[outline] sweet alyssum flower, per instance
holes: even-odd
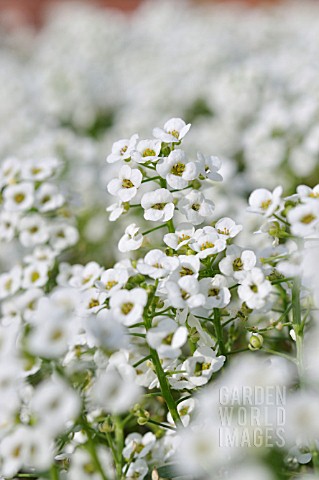
[[[132,154],[132,160],[138,163],[154,162],[154,161],[158,160],[161,148],[161,141],[155,140],[140,140],[137,145],[135,149]]]
[[[199,152],[197,154],[197,160],[196,162],[198,174],[203,178],[207,178],[213,181],[222,181],[223,177],[217,172],[221,169],[222,161],[218,157],[214,156],[206,156]]]
[[[210,310],[214,308],[223,308],[229,304],[231,297],[226,278],[224,276],[217,274],[213,279],[209,278],[204,278],[199,281],[200,288],[201,292],[205,295],[205,302],[203,305],[204,308]]]
[[[121,290],[113,293],[110,299],[110,306],[118,320],[125,325],[129,326],[139,322],[142,318],[143,310],[147,302],[147,295],[145,290],[141,288],[135,288],[131,290]]]
[[[152,192],[145,193],[141,200],[141,205],[144,209],[144,219],[152,221],[160,221],[166,222],[172,218],[174,214],[174,209],[173,196],[170,191],[164,188],[160,188]]]
[[[282,192],[283,190],[281,186],[277,186],[272,192],[266,189],[262,188],[257,189],[252,192],[249,198],[249,211],[261,214],[266,217],[270,217],[277,209],[280,205]]]
[[[228,217],[224,217],[217,221],[215,225],[215,228],[218,234],[226,239],[230,238],[234,238],[236,236],[241,232],[243,228],[242,225],[237,225],[232,219]]]
[[[318,202],[312,201],[305,204],[299,205],[289,210],[287,217],[288,220],[291,225],[291,230],[293,234],[302,237],[306,237],[314,233],[319,220],[319,207]]]
[[[159,161],[156,166],[156,169],[159,175],[166,180],[169,186],[174,189],[180,190],[188,186],[188,182],[195,179],[197,176],[197,171],[196,162],[188,161],[185,154],[183,150],[178,149],[171,151],[167,158],[164,158]]]
[[[113,143],[112,149],[112,153],[107,157],[107,163],[114,163],[121,160],[129,160],[138,140],[138,135],[134,133],[130,139],[123,139]]]
[[[200,288],[197,279],[192,276],[184,276],[176,282],[171,281],[167,281],[165,285],[165,290],[166,288],[168,298],[172,306],[176,308],[182,308],[188,307],[191,309],[196,308],[202,306],[205,302],[205,296],[200,292]]]
[[[181,198],[178,203],[178,206],[181,212],[185,215],[188,222],[194,225],[198,225],[213,215],[214,208],[214,204],[209,200],[205,198],[203,194],[199,191],[191,190],[188,194]]]
[[[183,223],[176,226],[174,233],[169,233],[164,235],[163,240],[169,247],[175,250],[178,250],[183,247],[187,245],[191,241],[195,231],[195,229],[193,225],[187,223]]]
[[[122,202],[128,202],[136,196],[137,191],[141,184],[143,177],[141,172],[137,169],[133,169],[128,165],[123,165],[119,173],[119,178],[114,179],[109,182],[107,188],[110,194],[119,197]]]
[[[190,246],[197,254],[198,258],[203,259],[207,258],[208,256],[213,255],[222,251],[226,248],[226,240],[220,236],[217,232],[214,227],[207,226],[202,229],[197,230],[194,235],[194,240]]]
[[[250,250],[244,250],[236,245],[230,245],[226,250],[226,255],[219,263],[219,268],[222,273],[227,276],[233,277],[238,280],[246,274],[242,272],[251,271],[256,265],[256,256],[254,252]]]
[[[18,212],[23,211],[30,209],[33,205],[34,201],[34,187],[32,183],[27,182],[23,182],[18,184],[9,186],[5,189],[3,194],[4,202],[4,209],[8,211]]]
[[[168,257],[165,253],[158,249],[153,249],[148,252],[144,258],[139,260],[136,267],[139,272],[152,278],[157,279],[166,277],[173,271],[177,268],[179,264],[179,260],[175,257]]]
[[[126,252],[139,249],[143,242],[143,237],[141,233],[139,233],[139,227],[137,227],[135,223],[134,223],[130,225],[125,229],[125,233],[121,238],[118,244],[118,247],[119,251],[123,253]]]
[[[238,294],[240,298],[244,301],[249,308],[254,309],[258,309],[262,308],[265,304],[268,297],[272,289],[271,283],[267,280],[265,278],[264,274],[260,268],[255,267],[252,269],[244,273],[240,280],[240,284],[238,288]]]
[[[149,330],[148,330],[146,338],[149,345],[156,350],[161,358],[176,358],[181,354],[180,348],[186,343],[188,335],[187,327],[183,326],[179,326],[172,318],[157,317],[155,326]]]
[[[178,118],[172,118],[166,122],[163,129],[159,128],[153,128],[153,136],[159,139],[163,142],[168,143],[176,143],[181,141],[185,136],[188,132],[192,124],[186,124],[182,119]]]

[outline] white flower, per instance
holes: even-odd
[[[148,330],[146,337],[147,341],[151,348],[156,350],[161,358],[177,358],[181,352],[181,347],[187,342],[188,332],[186,326],[179,326],[173,319],[164,317],[156,317],[157,325],[154,327]]]
[[[143,480],[147,474],[148,472],[148,467],[146,462],[142,459],[137,459],[137,460],[129,464],[129,467],[127,472],[125,476],[128,480]]]
[[[200,266],[200,261],[198,257],[193,255],[180,255],[178,257],[179,263],[177,267],[174,271],[170,276],[169,280],[176,282],[181,278],[187,276],[192,276],[193,278],[197,278],[199,274]]]
[[[282,192],[283,190],[281,186],[277,186],[272,192],[266,189],[262,188],[257,189],[252,192],[249,198],[249,205],[248,210],[254,213],[258,213],[263,215],[266,217],[270,217],[277,209],[280,204]]]
[[[32,247],[36,245],[45,243],[48,240],[49,236],[47,225],[43,218],[39,215],[30,215],[30,216],[22,218],[19,224],[19,239],[22,245],[26,247]]]
[[[30,209],[33,205],[34,201],[34,187],[32,183],[24,182],[16,185],[11,185],[7,187],[4,191],[3,195],[4,201],[4,209],[8,211],[16,212],[23,211]]]
[[[179,279],[177,283],[170,281],[166,281],[165,288],[167,292],[167,296],[171,304],[175,308],[182,308],[188,307],[191,309],[196,308],[202,306],[205,302],[205,297],[200,291],[199,284],[196,278],[187,275]]]
[[[75,420],[80,412],[81,402],[79,395],[63,380],[56,376],[48,379],[42,382],[36,387],[33,398],[30,403],[30,409],[40,425],[54,435],[62,432],[70,420]]]
[[[97,279],[99,278],[101,273],[103,270],[101,266],[96,262],[89,262],[86,266],[78,265],[76,269],[73,270],[73,274],[69,280],[69,285],[80,290],[84,290],[92,287]]]
[[[109,221],[115,221],[123,214],[124,210],[125,210],[122,202],[121,201],[117,203],[115,203],[107,207],[105,211],[110,212],[109,219]]]
[[[174,209],[173,196],[168,190],[164,188],[160,188],[152,192],[145,193],[141,200],[141,204],[144,209],[144,219],[152,221],[160,221],[166,222],[172,218],[174,214]]]
[[[227,282],[226,278],[221,275],[217,274],[214,278],[204,278],[199,281],[200,287],[201,292],[205,295],[206,300],[203,306],[206,309],[210,310],[214,308],[223,308],[229,304],[231,296],[228,288],[227,287]]]
[[[218,234],[223,237],[227,239],[229,238],[233,238],[239,234],[242,230],[243,229],[242,225],[237,225],[231,218],[225,217],[223,218],[222,218],[216,223],[215,228]]]
[[[252,309],[259,309],[263,307],[272,289],[271,283],[265,279],[264,275],[261,269],[254,267],[253,269],[245,273],[240,280],[241,285],[239,285],[238,290],[238,294],[241,300],[246,303],[247,306]]]
[[[124,253],[129,251],[136,250],[140,248],[143,242],[143,237],[141,233],[137,233],[139,232],[139,226],[138,228],[134,222],[133,224],[131,224],[125,229],[125,233],[121,238],[118,244],[118,248],[120,252]]]
[[[37,307],[29,321],[32,322],[32,329],[27,339],[27,345],[30,352],[41,357],[48,358],[58,358],[64,355],[67,351],[70,343],[74,334],[74,324],[72,321],[74,313],[77,297],[72,295],[72,291],[68,289],[58,290],[52,294],[51,298],[44,297],[39,300]]]
[[[138,163],[153,162],[157,160],[160,153],[161,147],[161,141],[155,140],[142,140],[138,142],[136,148],[132,154],[132,160]]]
[[[156,128],[153,129],[153,136],[159,139],[163,142],[168,143],[176,143],[182,140],[188,132],[192,124],[186,124],[182,119],[178,118],[172,118],[164,124],[164,129]]]
[[[125,439],[125,446],[123,450],[123,457],[127,460],[134,458],[134,459],[139,458],[144,458],[152,449],[154,447],[157,440],[154,434],[150,432],[148,432],[144,435],[139,434],[134,432],[127,435]]]
[[[107,297],[106,293],[102,292],[95,288],[89,288],[81,293],[81,297],[80,304],[77,310],[78,316],[87,316],[91,314],[96,313],[104,307],[105,307],[105,301]]]
[[[1,472],[6,477],[10,477],[15,476],[22,467],[36,468],[40,470],[48,469],[53,459],[53,447],[52,442],[47,432],[38,428],[33,428],[22,425],[18,425],[15,430],[4,438],[0,444],[0,456],[3,460]]]
[[[0,213],[0,240],[6,241],[7,242],[11,241],[14,237],[17,225],[19,224],[19,214],[14,214],[16,213],[3,211],[1,212]]]
[[[197,225],[203,222],[204,220],[213,215],[214,208],[214,204],[209,200],[207,200],[201,192],[193,190],[189,193],[179,201],[178,206],[182,214],[186,215],[187,221],[194,225]]]
[[[114,351],[127,346],[128,340],[126,329],[115,317],[112,311],[105,309],[99,311],[94,318],[90,317],[87,319],[86,328],[92,338],[94,346],[102,347],[108,350]]]
[[[254,252],[250,250],[244,250],[239,247],[235,245],[232,245],[227,248],[226,252],[226,256],[219,262],[219,268],[222,273],[227,276],[234,277],[235,279],[239,279],[245,275],[244,271],[245,272],[252,270],[256,265],[256,256]]]
[[[66,223],[58,223],[49,227],[49,232],[50,234],[49,241],[53,249],[59,251],[65,250],[67,248],[76,244],[79,238],[78,232],[76,228]]]
[[[47,283],[48,279],[49,266],[44,262],[36,262],[29,265],[24,268],[23,272],[22,287],[25,289],[36,287],[42,287]]]
[[[145,306],[147,302],[147,294],[145,290],[141,288],[135,288],[131,290],[121,290],[116,292],[111,296],[110,301],[110,307],[114,315],[119,321],[125,325],[129,326],[142,320],[143,312]]]
[[[115,142],[112,147],[112,152],[107,158],[107,162],[110,163],[114,163],[121,160],[129,160],[131,156],[132,152],[135,148],[138,139],[138,135],[134,134],[130,139],[123,139]]]
[[[292,234],[303,237],[307,237],[315,232],[315,227],[317,226],[319,218],[319,206],[317,202],[309,202],[303,205],[299,205],[294,208],[290,209],[287,215],[287,219],[291,226],[291,230]]]
[[[178,403],[177,408],[180,418],[184,427],[188,427],[190,420],[190,415],[193,411],[195,407],[195,399],[193,398],[189,398],[187,399],[182,401]],[[174,425],[174,423],[171,415],[169,411],[167,418],[167,419],[170,424]]]
[[[11,271],[0,275],[0,299],[3,299],[9,296],[14,294],[18,291],[21,286],[21,282],[22,270],[20,266],[16,266],[11,269]]]
[[[167,158],[164,158],[159,161],[156,166],[156,170],[161,177],[166,179],[168,185],[172,188],[180,190],[188,186],[188,182],[195,179],[197,175],[197,168],[195,162],[187,161],[184,151],[178,149],[172,151]]]
[[[158,249],[154,249],[149,251],[144,258],[139,260],[137,264],[137,270],[144,275],[147,275],[152,278],[157,279],[167,277],[172,271],[176,269],[179,264],[178,258],[174,257],[168,257],[165,253]]]
[[[100,290],[107,293],[107,296],[110,296],[114,292],[120,289],[127,283],[129,276],[127,269],[123,268],[113,268],[107,270],[103,272],[99,280],[95,282],[96,287]]]
[[[297,195],[300,199],[301,201],[305,203],[309,201],[312,202],[310,201],[318,200],[319,198],[319,184],[312,188],[306,185],[299,185],[297,188]]]
[[[207,178],[213,181],[222,181],[223,177],[218,173],[222,165],[221,161],[218,157],[214,156],[206,156],[199,152],[197,154],[197,161],[196,163],[198,172],[202,177]]]
[[[164,243],[174,250],[178,250],[183,247],[187,245],[191,240],[194,234],[195,230],[194,226],[187,223],[183,223],[178,225],[175,229],[175,233],[169,233],[164,235],[163,239]]]
[[[54,157],[47,157],[40,160],[36,159],[29,159],[23,162],[21,166],[21,178],[25,180],[36,182],[36,181],[41,182],[53,176],[61,165],[61,161]]]
[[[42,289],[36,288],[32,288],[17,297],[16,297],[15,301],[18,308],[23,314],[23,318],[27,321],[31,318],[38,305],[38,301],[43,297],[44,293]]]
[[[49,183],[44,183],[36,190],[35,199],[35,205],[40,212],[48,212],[60,208],[64,204],[65,200],[62,194],[61,194],[56,186]]]
[[[135,379],[136,375],[134,369],[127,364],[117,367],[111,363],[105,371],[101,371],[94,384],[90,392],[90,396],[95,403],[102,408],[106,413],[119,414],[126,412],[135,404],[142,392],[140,387],[136,383]]]
[[[50,269],[53,265],[55,259],[57,255],[57,253],[52,250],[49,246],[41,245],[42,246],[37,246],[33,251],[31,255],[28,255],[24,257],[24,262],[28,264],[30,263],[41,262],[46,262]]]
[[[109,193],[114,196],[117,196],[123,202],[128,202],[137,195],[137,191],[141,184],[143,177],[142,173],[137,169],[133,169],[128,165],[123,165],[120,170],[119,174],[119,178],[112,179],[108,184],[107,188]]]
[[[19,178],[21,169],[21,165],[20,161],[16,158],[12,157],[9,157],[3,161],[0,167],[0,189],[7,185],[12,185],[16,183]]]
[[[86,450],[82,448],[77,448],[71,457],[70,466],[68,469],[67,476],[68,480],[87,480],[89,475],[90,480],[100,480],[101,476],[97,466],[92,463],[92,459],[90,453]],[[108,479],[113,480],[115,479],[115,474],[113,465],[112,456],[109,450],[102,446],[97,446],[96,449],[97,457],[100,465]]]
[[[226,248],[226,240],[219,235],[213,227],[208,226],[201,229],[197,230],[194,235],[194,240],[190,246],[193,250],[197,252],[198,258],[203,259],[208,256],[213,255],[222,251]]]
[[[182,369],[185,369],[187,372],[189,382],[195,387],[201,386],[206,384],[214,373],[221,369],[226,359],[223,355],[216,357],[216,352],[212,349],[208,347],[200,347],[194,352],[193,356],[188,358],[183,364]]]

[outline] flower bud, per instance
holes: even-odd
[[[261,349],[263,345],[263,337],[262,335],[258,333],[255,333],[251,335],[248,346],[250,350],[254,351],[257,350]]]

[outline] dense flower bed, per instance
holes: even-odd
[[[268,480],[318,477],[319,465],[318,319],[319,132],[317,59],[319,47],[318,6],[310,4],[283,6],[264,11],[193,8],[185,2],[150,2],[130,18],[87,8],[66,6],[56,12],[40,33],[3,31],[0,55],[0,155],[0,305],[0,476],[5,479],[144,479],[177,478],[202,480],[256,478]]]

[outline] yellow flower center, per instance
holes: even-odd
[[[241,271],[243,268],[243,263],[241,259],[242,258],[236,258],[233,263],[232,266],[233,264],[233,270],[236,271]]]
[[[219,295],[220,289],[215,287],[216,288],[213,288],[209,289],[208,294],[209,297],[215,296],[214,297]]]
[[[193,275],[194,272],[189,268],[185,267],[182,267],[180,271],[180,275],[181,277],[189,275]]]
[[[153,205],[152,208],[156,210],[163,210],[165,208],[166,204],[167,203],[157,203]]]
[[[40,275],[38,271],[33,271],[31,275],[31,279],[32,283],[36,282],[40,277]]]
[[[191,210],[198,211],[200,210],[200,204],[196,203],[197,204],[193,204],[191,208],[193,209]]]
[[[176,163],[172,168],[170,173],[177,176],[182,176],[182,175],[185,170],[185,164],[181,163]]]
[[[123,179],[122,183],[122,187],[128,189],[134,187],[134,185],[131,180],[127,179]]]
[[[14,197],[14,199],[17,204],[21,204],[25,199],[25,194],[23,193],[17,193]]]
[[[202,251],[207,249],[214,248],[215,245],[211,242],[207,241],[208,242],[203,243],[200,248],[201,250]]]
[[[179,139],[179,132],[176,130],[171,130],[173,131],[169,131],[168,133],[175,137],[177,139]]]
[[[148,148],[143,152],[143,157],[146,158],[144,157],[156,156],[156,152],[152,149]]]
[[[124,315],[128,315],[131,311],[133,309],[134,305],[132,302],[128,302],[124,304],[123,304],[121,308],[121,310]]]
[[[316,215],[315,217],[312,213],[306,215],[301,218],[301,223],[305,224],[309,224],[316,219]]]
[[[272,201],[269,199],[267,200],[266,200],[261,203],[261,207],[263,210],[267,210],[270,205],[271,205]]]
[[[91,299],[91,301],[90,301],[88,306],[90,309],[95,307],[98,306],[99,306],[99,301],[95,299]]]

